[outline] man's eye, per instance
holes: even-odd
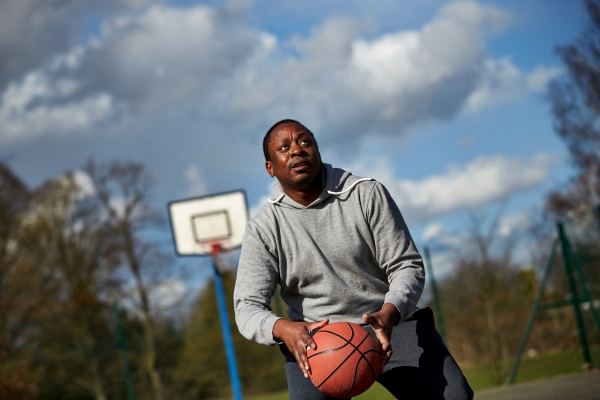
[[[288,148],[289,146],[285,144],[283,145],[281,145],[280,148],[282,150],[284,150]]]

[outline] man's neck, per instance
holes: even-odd
[[[320,171],[318,175],[314,178],[312,182],[305,187],[286,187],[282,186],[284,193],[296,202],[304,206],[307,206],[317,199],[321,193],[322,189],[322,171]]]

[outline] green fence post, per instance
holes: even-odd
[[[275,292],[275,294],[273,297],[273,302],[275,307],[275,311],[278,316],[283,317],[284,317],[282,308],[281,303],[280,288],[278,285]]]
[[[113,305],[116,321],[117,329],[119,340],[119,345],[121,352],[125,371],[125,375],[128,397],[129,400],[135,400],[135,396],[133,384],[131,376],[129,363],[128,361],[126,341],[123,331],[120,319],[120,315],[118,306],[115,302]]]
[[[426,262],[427,273],[429,276],[429,280],[431,287],[435,310],[436,314],[436,318],[438,325],[440,334],[444,342],[448,347],[448,343],[446,337],[445,325],[440,303],[439,298],[437,287],[433,271],[433,266],[431,260],[430,254],[429,247],[425,246],[424,251]]]
[[[600,319],[594,305],[593,299],[589,290],[587,286],[587,283],[577,256],[574,250],[569,245],[570,256],[578,276],[580,284],[584,293],[584,297],[586,301],[590,304],[590,308],[595,322],[598,329],[600,330]]]
[[[534,301],[533,306],[528,319],[525,330],[520,343],[513,368],[510,375],[508,384],[511,385],[515,382],[516,376],[520,365],[521,359],[532,330],[534,321],[540,305],[550,272],[552,267],[558,244],[558,240],[554,239],[551,249],[550,256],[547,263]]]
[[[570,246],[565,234],[563,224],[558,221],[557,227],[559,238],[561,242],[561,246],[566,273],[571,294],[571,302],[573,306],[580,341],[582,348],[582,353],[584,361],[586,367],[591,368],[591,358],[588,347],[586,335],[580,308],[580,304],[576,286],[572,270],[570,252]]]

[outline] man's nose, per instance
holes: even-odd
[[[306,153],[306,150],[299,144],[295,142],[294,141],[291,145],[291,152],[292,156],[296,156],[303,155]]]

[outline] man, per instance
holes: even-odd
[[[248,224],[243,241],[234,296],[236,320],[240,332],[248,339],[267,345],[278,344],[286,358],[285,367],[290,399],[328,399],[307,379],[310,368],[306,354],[307,347],[317,348],[309,333],[331,322],[348,321],[363,325],[377,336],[384,351],[384,369],[378,381],[397,398],[416,399],[470,399],[473,395],[469,385],[433,327],[433,318],[430,309],[415,310],[424,285],[423,264],[398,208],[384,186],[369,178],[358,178],[347,172],[322,163],[314,135],[305,127],[295,120],[281,120],[268,130],[263,143],[267,172],[278,179],[268,202]],[[279,283],[282,298],[288,306],[288,315],[292,321],[283,319],[271,311],[270,303]]]

